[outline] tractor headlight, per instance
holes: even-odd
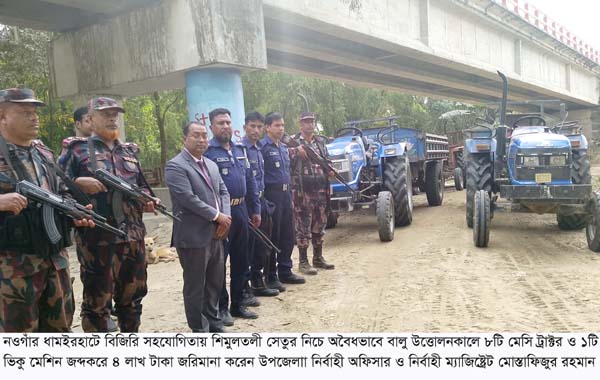
[[[550,157],[550,165],[555,166],[564,166],[566,163],[566,157],[563,155],[556,155]]]
[[[384,150],[384,154],[387,155],[395,155],[396,151],[396,149],[394,148],[388,148]]]
[[[537,156],[523,156],[523,166],[527,166],[532,167],[539,166],[539,157]]]
[[[348,172],[350,168],[350,164],[348,160],[338,160],[332,162],[334,168],[338,173],[347,172]]]

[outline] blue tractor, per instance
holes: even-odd
[[[599,202],[591,187],[590,163],[587,154],[588,144],[576,122],[565,122],[566,112],[561,105],[561,121],[553,126],[548,126],[544,117],[536,115],[528,115],[518,118],[508,126],[506,113],[508,84],[506,77],[499,72],[503,85],[499,126],[484,121],[465,133],[466,169],[466,219],[468,227],[473,228],[473,240],[476,247],[488,247],[491,221],[495,212],[555,213],[560,230],[573,230],[586,228],[588,245],[593,251],[600,251],[600,230],[598,221]]]
[[[345,182],[333,181],[331,185],[331,214],[328,224],[330,228],[335,225],[337,214],[350,211],[375,207],[381,241],[393,241],[395,227],[411,225],[413,205],[412,201],[413,189],[419,189],[426,192],[429,205],[434,206],[441,205],[443,200],[445,177],[444,169],[447,165],[448,155],[448,141],[446,137],[429,134],[414,129],[398,127],[396,123],[398,116],[378,119],[354,121],[345,123],[345,127],[337,131],[336,136],[332,142],[327,145],[330,160],[335,170],[344,178]],[[366,125],[370,128],[359,128]]]

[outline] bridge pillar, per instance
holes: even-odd
[[[185,77],[186,81],[186,92],[189,121],[196,120],[204,124],[208,127],[210,124],[208,117],[210,111],[215,108],[227,108],[231,113],[233,132],[233,141],[239,141],[243,135],[242,130],[245,115],[244,104],[243,91],[240,72],[238,70],[225,68],[206,68],[187,72]]]

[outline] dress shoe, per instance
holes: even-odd
[[[268,281],[266,284],[266,286],[268,289],[272,289],[276,290],[280,293],[284,292],[286,289],[278,279],[276,277],[276,279]]]
[[[236,305],[232,304],[230,309],[231,313],[232,316],[244,319],[256,319],[258,318],[258,314],[248,310],[245,306],[241,305]]]
[[[279,275],[279,279],[282,283],[293,284],[303,284],[306,282],[304,278],[295,274],[291,272],[289,274],[281,275]]]
[[[221,320],[224,326],[233,326],[234,324],[234,320],[229,310],[227,309],[223,309],[225,310],[220,310],[219,312]]]
[[[107,324],[107,328],[108,332],[118,332],[119,330],[119,329],[117,325],[113,319],[109,317],[108,320]]]
[[[209,327],[209,332],[212,333],[227,333],[227,330],[224,329],[224,327],[212,326],[214,327]]]
[[[267,287],[263,278],[251,279],[251,288],[250,293],[257,297],[270,297],[279,295],[279,291],[276,289],[271,289]]]
[[[244,289],[243,294],[243,298],[241,304],[242,306],[251,307],[256,307],[260,306],[260,301],[248,290]]]

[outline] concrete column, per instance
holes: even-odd
[[[522,40],[518,39],[514,41],[515,53],[514,55],[515,59],[514,63],[515,67],[514,66],[515,71],[518,75],[522,75]]]
[[[227,108],[231,113],[233,132],[233,141],[240,141],[243,134],[243,126],[245,117],[243,91],[240,72],[238,70],[225,68],[204,68],[185,73],[186,83],[186,93],[189,121],[196,120],[204,124],[208,127],[210,124],[208,117],[210,110],[217,108]]]
[[[430,4],[429,0],[422,0],[419,2],[420,30],[420,40],[424,45],[429,46],[429,36],[430,14]]]

